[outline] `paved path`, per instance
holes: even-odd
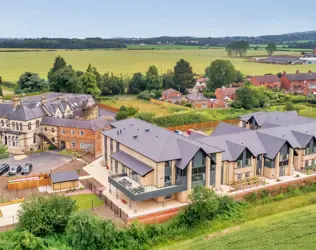
[[[18,221],[17,213],[20,209],[20,203],[16,204],[14,204],[5,206],[1,206],[0,209],[3,215],[4,216],[0,217],[0,227],[10,225],[16,224]]]

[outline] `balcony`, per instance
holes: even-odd
[[[154,185],[143,186],[131,178],[126,175],[128,174],[110,174],[108,178],[109,183],[126,195],[131,199],[135,201],[140,201],[152,199],[160,196],[164,196],[187,190],[186,184],[186,180],[185,178],[177,180],[174,184],[169,183],[165,183],[164,187],[158,187]]]

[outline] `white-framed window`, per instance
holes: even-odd
[[[71,130],[71,134],[74,135],[75,133],[75,131],[73,130]]]
[[[61,134],[66,134],[66,132],[63,128],[63,130],[61,130]]]
[[[76,147],[76,143],[75,142],[71,142],[71,147],[74,148]]]
[[[83,149],[85,148],[85,144],[84,143],[80,143],[80,148]]]
[[[82,131],[80,131],[80,136],[84,136],[84,132]]]
[[[54,133],[55,133],[55,128],[52,127],[51,132]]]
[[[242,174],[240,173],[238,174],[237,175],[237,180],[241,180],[242,178]]]
[[[245,174],[245,178],[249,178],[250,176],[250,172],[246,172]]]
[[[94,146],[92,144],[88,144],[88,148],[92,148]]]

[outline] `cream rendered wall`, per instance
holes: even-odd
[[[63,116],[63,114],[60,110],[58,106],[55,112],[54,117],[62,118]]]

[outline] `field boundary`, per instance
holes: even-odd
[[[119,108],[116,108],[112,106],[105,104],[102,103],[98,104],[99,107],[103,109],[117,113],[119,110]]]

